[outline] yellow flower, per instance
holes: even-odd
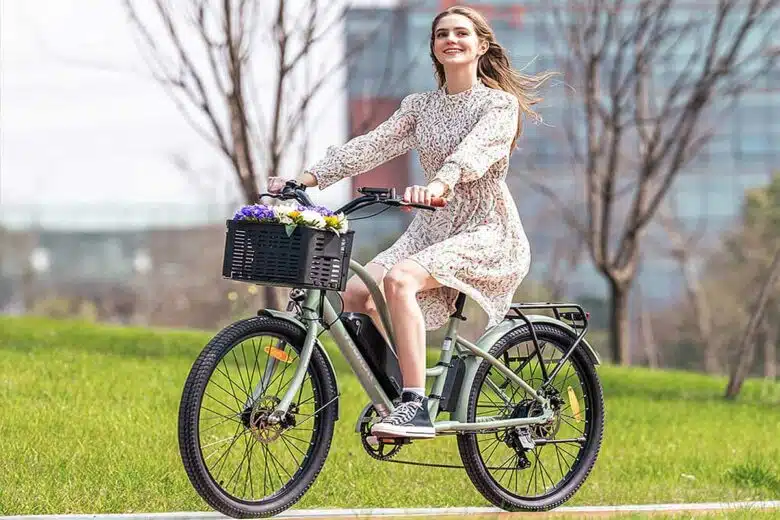
[[[302,214],[298,211],[290,211],[288,214],[289,217],[294,219],[298,217]]]
[[[338,227],[339,223],[339,221],[338,217],[334,216],[325,216],[324,219],[327,225],[331,227]]]

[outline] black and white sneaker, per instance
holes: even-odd
[[[373,426],[371,430],[372,435],[380,437],[434,438],[435,430],[428,411],[427,398],[411,392],[403,392],[402,402],[387,416]]]

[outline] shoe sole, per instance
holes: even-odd
[[[378,437],[387,436],[415,438],[431,438],[435,437],[435,430],[433,427],[427,428],[417,428],[413,430],[406,429],[402,427],[379,423],[371,429],[371,434]]]

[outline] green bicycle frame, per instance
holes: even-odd
[[[548,400],[488,352],[493,343],[491,334],[483,335],[485,342],[472,343],[457,335],[458,317],[452,317],[449,322],[446,335],[441,348],[440,363],[426,370],[426,378],[434,378],[432,385],[432,395],[440,396],[443,390],[449,365],[454,354],[463,358],[465,365],[463,384],[455,410],[449,414],[451,420],[435,421],[434,425],[436,433],[478,431],[545,423],[554,416]],[[393,410],[393,403],[384,391],[322,290],[308,290],[302,306],[302,320],[306,325],[306,337],[299,356],[300,362],[288,388],[271,416],[271,421],[278,420],[286,413],[304,379],[317,337],[321,330],[320,317],[329,325],[329,332],[380,416],[385,416]],[[503,375],[522,388],[541,405],[543,414],[528,418],[502,419],[481,418],[476,422],[466,422],[469,391],[465,386],[472,382],[479,364],[483,360],[496,367]],[[396,346],[386,302],[377,284],[360,263],[350,260],[350,267],[365,284],[373,298],[385,329],[391,341],[391,346],[396,350]],[[439,410],[439,398],[432,397],[428,399],[430,416],[435,418]],[[512,405],[510,399],[488,379],[488,383],[508,407]],[[259,395],[266,383],[261,381],[254,393]]]

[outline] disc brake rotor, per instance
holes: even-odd
[[[266,420],[274,410],[280,400],[274,396],[266,396],[255,403],[251,410],[248,427],[252,435],[261,443],[267,444],[277,440],[286,428],[279,422],[272,424]]]

